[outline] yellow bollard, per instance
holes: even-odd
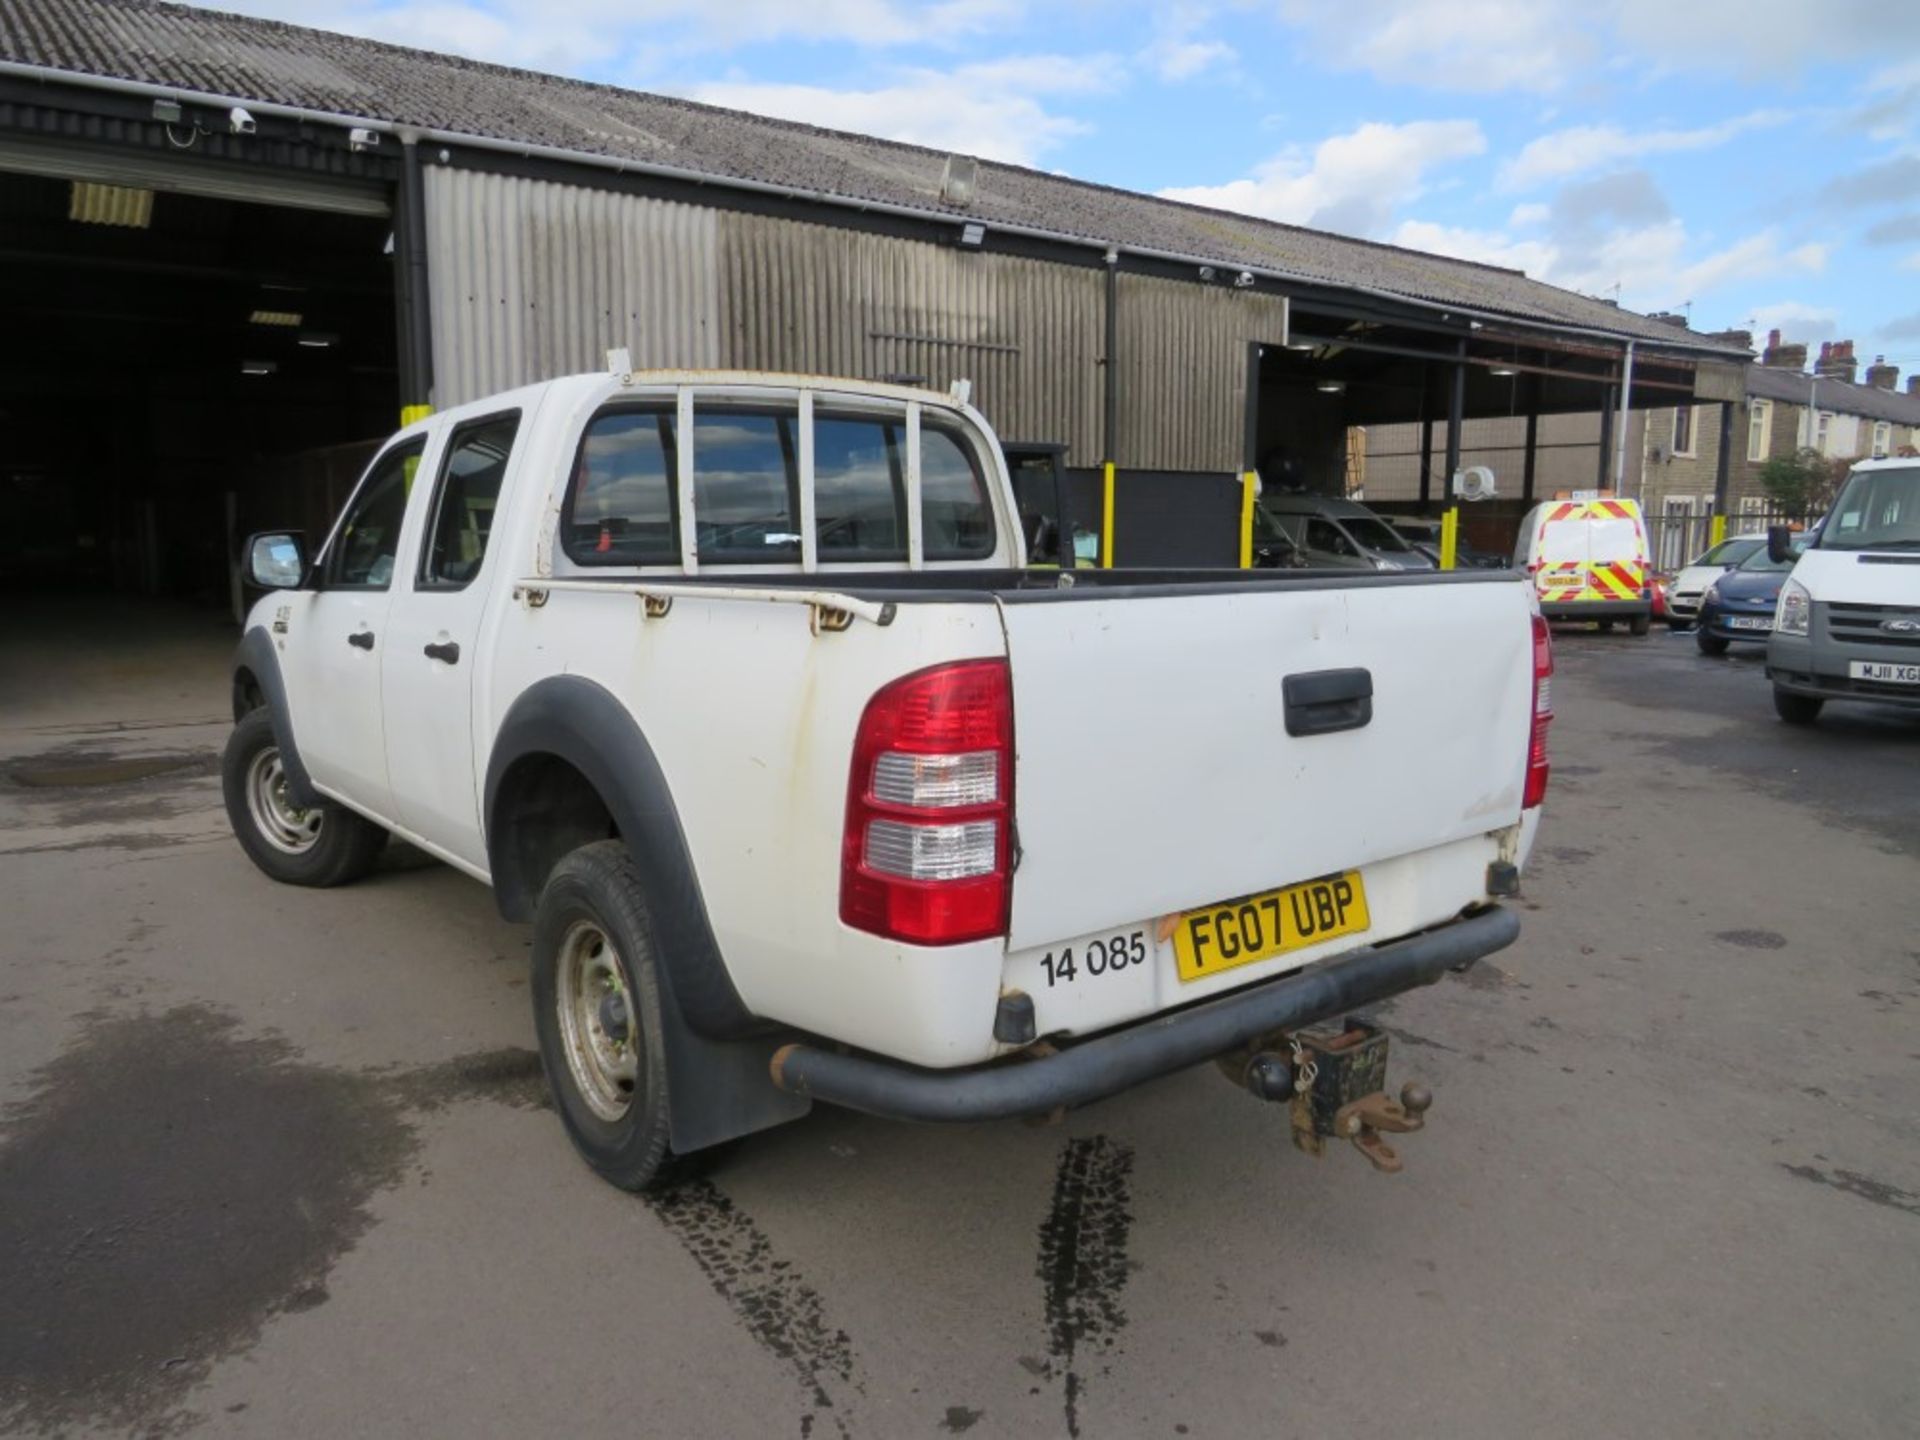
[[[1717,513],[1712,516],[1710,526],[1710,546],[1717,546],[1725,540],[1727,528],[1727,516],[1723,513]]]
[[[1444,512],[1442,519],[1439,566],[1442,571],[1451,571],[1455,569],[1457,560],[1459,511],[1456,506]]]
[[[1240,522],[1239,568],[1250,569],[1253,565],[1253,525],[1256,500],[1259,489],[1259,479],[1254,471],[1246,471],[1242,477],[1242,498]]]
[[[1107,460],[1103,469],[1103,501],[1100,550],[1100,568],[1113,569],[1113,547],[1115,492],[1115,463]]]

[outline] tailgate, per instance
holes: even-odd
[[[1509,826],[1519,819],[1532,687],[1529,589],[1522,579],[1501,578],[1196,593],[1091,593],[1003,604],[1015,705],[1015,806],[1021,856],[1014,880],[1009,948],[1016,950],[1405,855]],[[1356,668],[1371,674],[1372,718],[1362,728],[1300,736],[1287,733],[1286,678]]]

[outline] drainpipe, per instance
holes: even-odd
[[[1105,360],[1101,531],[1099,552],[1101,568],[1113,568],[1113,551],[1117,438],[1118,377],[1117,368],[1118,318],[1117,314],[1119,257],[1118,249],[1110,247],[1105,254]]]
[[[433,369],[429,284],[425,226],[424,184],[417,133],[401,133],[402,174],[396,206],[396,259],[401,335],[402,424],[408,424],[431,413]]]

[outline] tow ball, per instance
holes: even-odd
[[[1289,1104],[1292,1136],[1296,1148],[1315,1156],[1323,1155],[1326,1139],[1348,1139],[1368,1162],[1383,1173],[1399,1173],[1404,1163],[1383,1135],[1420,1131],[1433,1101],[1431,1089],[1418,1082],[1405,1083],[1396,1100],[1385,1093],[1388,1035],[1377,1027],[1351,1018],[1338,1030],[1315,1029],[1275,1036],[1242,1057],[1235,1077],[1258,1098]]]

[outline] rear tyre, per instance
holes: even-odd
[[[374,866],[389,837],[387,830],[331,801],[303,808],[290,795],[285,767],[268,709],[255,709],[242,717],[229,737],[222,760],[223,796],[232,829],[243,850],[261,871],[283,883],[322,888],[344,884],[362,877]]]
[[[659,992],[650,921],[638,868],[623,842],[611,839],[578,848],[558,863],[542,892],[534,919],[531,990],[543,1067],[563,1122],[576,1149],[590,1167],[618,1188],[634,1192],[669,1183],[678,1173],[670,1167],[667,1079]]]
[[[1730,641],[1711,634],[1703,628],[1696,632],[1696,643],[1701,653],[1710,656],[1724,656],[1730,647]]]
[[[1649,633],[1651,626],[1650,616],[1643,615],[1632,618],[1630,625],[1630,633],[1636,637],[1644,637]]]
[[[1779,718],[1786,723],[1797,725],[1811,725],[1816,721],[1824,705],[1823,698],[1788,691],[1776,686],[1773,691],[1774,705]]]

